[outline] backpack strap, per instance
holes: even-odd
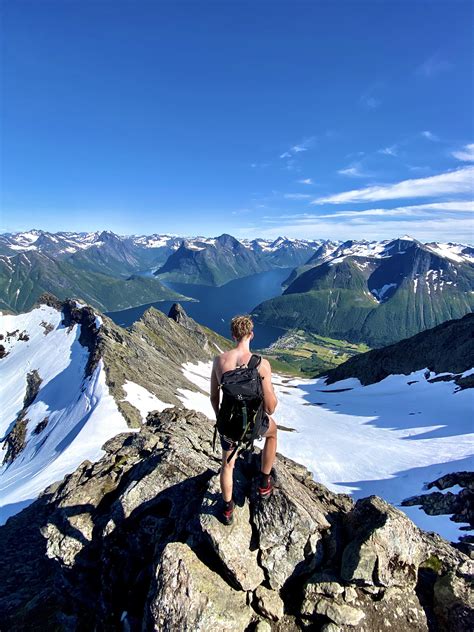
[[[253,353],[247,365],[249,369],[253,369],[258,367],[261,364],[262,356],[254,354]]]

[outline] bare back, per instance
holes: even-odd
[[[219,405],[219,385],[221,381],[223,373],[234,369],[240,366],[248,364],[252,355],[251,351],[237,347],[223,353],[214,359],[213,367],[211,377],[211,401],[217,415]],[[271,368],[268,360],[263,358],[258,368],[259,373],[262,378],[262,384],[264,399],[264,408],[267,413],[272,414],[277,404],[277,400],[271,380]]]

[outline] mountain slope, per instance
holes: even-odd
[[[169,257],[166,263],[154,273],[160,278],[172,281],[186,283],[195,283],[207,285],[221,285],[235,278],[246,276],[271,269],[271,264],[263,256],[246,247],[232,236],[224,234],[209,243],[201,242],[183,242],[179,249]]]
[[[372,384],[379,381],[392,374],[402,374],[407,375],[421,369],[427,369],[435,373],[461,374],[474,368],[474,314],[470,313],[460,319],[447,321],[431,329],[422,332],[392,345],[379,349],[372,350],[349,359],[345,362],[327,373],[327,383],[331,384],[337,381],[349,378],[357,378],[364,385]],[[458,384],[468,384],[469,377],[457,379]]]
[[[114,311],[162,300],[171,300],[182,297],[177,293],[163,286],[157,278],[132,275],[127,278],[120,278],[91,270],[82,269],[68,260],[56,259],[37,251],[19,253],[12,257],[0,256],[0,307],[16,313],[30,309],[43,292],[50,292],[62,299],[74,296],[80,297],[99,309],[105,311]]]
[[[286,328],[301,328],[319,334],[377,346],[391,343],[453,318],[458,318],[474,309],[474,266],[466,255],[454,261],[450,252],[445,256],[413,240],[402,239],[378,244],[356,244],[347,242],[320,261],[313,267],[308,267],[292,281],[281,296],[265,302],[255,308],[254,313],[258,321]]]
[[[101,447],[105,440],[120,432],[141,426],[144,410],[159,409],[188,401],[191,391],[197,398],[196,388],[185,376],[181,365],[188,360],[200,361],[208,360],[230,343],[188,318],[181,324],[150,307],[129,331],[120,328],[104,315],[97,316],[91,308],[72,301],[59,302],[55,297],[44,295],[42,304],[25,314],[2,317],[1,329],[1,365],[4,385],[9,395],[0,416],[1,457],[0,478],[2,519],[18,510],[19,504],[30,502],[47,485],[70,471],[86,458],[96,460],[102,453]]]

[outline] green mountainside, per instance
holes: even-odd
[[[430,329],[391,345],[378,349],[371,350],[350,359],[327,373],[327,380],[328,384],[351,377],[359,379],[363,385],[371,384],[379,381],[392,374],[408,374],[425,368],[436,373],[451,373],[458,374],[457,383],[465,387],[474,385],[473,376],[462,378],[458,375],[474,367],[474,314],[470,313],[459,319],[450,320]]]
[[[281,296],[269,300],[256,307],[253,312],[257,321],[289,329],[296,328],[334,338],[366,343],[370,346],[382,346],[402,339],[447,320],[460,317],[474,309],[474,265],[464,261],[456,262],[442,257],[417,242],[396,240],[386,251],[395,250],[395,254],[382,257],[345,256],[326,261],[308,269],[294,279]]]
[[[177,293],[164,287],[157,278],[134,275],[127,278],[119,278],[99,272],[79,268],[68,260],[54,259],[37,251],[30,251],[8,258],[0,255],[0,308],[16,313],[29,310],[43,292],[50,292],[62,300],[71,297],[79,297],[102,311],[115,311],[138,305],[164,300],[172,300],[183,297]]]

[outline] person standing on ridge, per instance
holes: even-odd
[[[219,430],[222,453],[222,464],[220,472],[220,482],[224,506],[222,518],[225,524],[231,524],[233,519],[234,502],[232,497],[233,483],[233,471],[239,448],[242,442],[251,445],[258,435],[266,439],[261,455],[261,469],[258,490],[261,499],[267,498],[273,493],[273,483],[271,472],[276,453],[277,443],[277,425],[270,415],[274,412],[277,402],[271,379],[271,366],[267,360],[250,352],[250,344],[254,337],[253,322],[250,316],[235,316],[231,322],[231,334],[236,344],[235,348],[221,354],[214,359],[211,377],[211,386],[210,399],[217,418],[216,430]],[[224,390],[221,402],[220,390]]]

